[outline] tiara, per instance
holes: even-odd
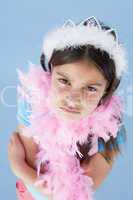
[[[76,24],[70,19],[69,19],[60,27],[58,27],[51,31],[46,34],[44,38],[43,43],[42,52],[47,60],[47,62],[49,62],[51,57],[54,50],[63,50],[70,47],[72,48],[76,48],[80,46],[89,44],[94,46],[96,48],[106,51],[109,55],[114,61],[116,68],[116,73],[117,77],[121,76],[123,72],[127,72],[127,62],[125,54],[126,53],[124,48],[121,43],[119,43],[118,39],[118,35],[116,30],[104,25],[103,23],[98,20],[93,16],[84,20],[77,24]],[[46,66],[46,67],[48,71],[48,66]]]

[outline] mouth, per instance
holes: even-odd
[[[67,112],[71,113],[75,113],[79,114],[80,112],[77,110],[73,108],[69,107],[61,107],[61,109]]]

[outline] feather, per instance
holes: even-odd
[[[50,86],[51,80],[50,74],[37,68],[36,66],[32,65],[32,67],[26,75],[19,70],[19,77],[21,85],[19,85],[18,90],[18,96],[25,96],[31,104],[32,108],[32,112],[30,118],[30,126],[23,128],[23,134],[28,137],[33,137],[35,141],[39,144],[39,151],[36,156],[36,164],[37,168],[38,180],[35,184],[42,184],[47,182],[47,188],[44,188],[44,193],[47,194],[52,192],[53,196],[53,200],[90,200],[94,199],[93,195],[94,193],[92,189],[93,181],[90,177],[83,174],[83,170],[80,166],[80,161],[75,157],[77,152],[82,159],[83,154],[80,151],[77,144],[78,142],[81,144],[86,142],[91,137],[91,147],[89,151],[89,155],[95,154],[98,150],[98,138],[100,137],[107,141],[110,139],[110,136],[116,137],[118,129],[121,125],[122,112],[123,112],[121,99],[117,96],[113,96],[106,105],[101,105],[94,111],[88,116],[77,121],[64,121],[60,119],[53,110],[51,106],[50,95]],[[43,174],[40,173],[40,167],[44,163],[47,167],[47,171]],[[40,94],[41,98],[39,102],[35,101],[36,96],[39,96]],[[35,96],[30,94],[35,90],[36,90]],[[90,136],[89,138],[88,133]]]

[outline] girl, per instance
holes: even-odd
[[[114,94],[120,83],[123,72],[126,72],[127,66],[124,54],[124,50],[119,42],[115,31],[98,20],[93,16],[75,25],[70,19],[60,28],[51,32],[44,38],[43,51],[41,58],[41,66],[35,67],[33,64],[26,76],[18,70],[21,84],[18,88],[18,119],[19,121],[18,132],[11,137],[8,150],[11,167],[14,173],[19,179],[16,183],[18,198],[26,200],[35,199],[39,200],[44,199],[62,199],[66,200],[83,199],[83,200],[92,199],[93,192],[99,187],[109,172],[112,168],[114,160],[120,152],[120,144],[126,140],[125,128],[122,121],[122,106],[120,98]]]

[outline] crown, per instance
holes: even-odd
[[[107,26],[102,22],[97,19],[93,16],[92,16],[88,18],[84,20],[83,20],[77,24],[75,23],[70,19],[69,19],[60,27],[58,27],[48,33],[44,38],[42,51],[46,58],[49,63],[50,59],[54,50],[63,50],[70,47],[75,48],[80,46],[89,44],[94,46],[95,48],[99,48],[102,50],[106,51],[109,55],[114,61],[116,68],[116,73],[119,78],[122,74],[122,72],[127,72],[127,61],[125,55],[125,50],[121,43],[118,40],[118,35],[116,30]]]
[[[62,27],[70,27],[81,26],[85,25],[83,26],[88,26],[89,28],[92,27],[96,27],[101,30],[105,30],[109,33],[113,35],[116,41],[117,42],[118,42],[118,38],[116,30],[111,28],[107,26],[102,22],[101,22],[98,20],[93,16],[91,17],[90,17],[84,20],[77,24],[76,24],[70,19],[69,19],[64,23]]]

